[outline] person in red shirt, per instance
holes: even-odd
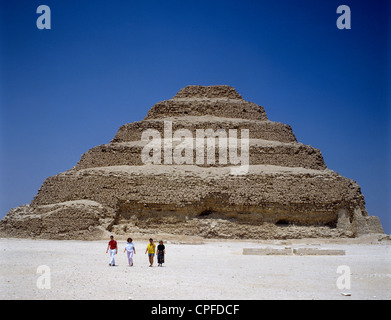
[[[115,261],[114,257],[117,252],[118,252],[117,241],[115,241],[113,236],[111,234],[110,238],[110,242],[109,240],[106,252],[107,254],[110,249],[110,261],[109,265],[111,266],[115,266]]]

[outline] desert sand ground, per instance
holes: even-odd
[[[48,299],[52,300],[75,299],[109,299],[156,300],[179,299],[191,300],[196,299],[223,299],[227,300],[256,299],[387,299],[391,299],[391,244],[389,240],[379,241],[375,238],[337,240],[316,239],[255,241],[230,241],[170,238],[162,236],[167,250],[166,261],[163,267],[157,267],[156,258],[154,267],[150,268],[145,253],[147,239],[135,239],[136,254],[133,267],[129,267],[124,249],[125,239],[118,240],[119,250],[116,260],[117,266],[109,267],[109,254],[106,254],[107,241],[71,241],[16,239],[0,239],[0,299]],[[287,247],[301,247],[345,250],[346,254],[341,256],[312,256],[242,255],[243,248],[284,248]],[[351,272],[351,289],[341,289],[337,288],[337,279],[342,275],[336,272],[339,265],[347,265]],[[50,289],[38,288],[37,281],[42,284],[42,275],[50,276]],[[39,266],[47,266],[50,273],[39,273]]]

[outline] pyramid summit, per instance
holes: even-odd
[[[379,218],[367,214],[364,197],[357,183],[327,168],[320,150],[298,142],[289,125],[269,120],[263,107],[243,99],[234,88],[226,85],[208,86],[195,85],[183,88],[171,99],[157,103],[148,112],[144,120],[122,125],[111,141],[88,150],[73,168],[46,179],[30,204],[12,209],[0,222],[0,235],[7,237],[25,237],[59,239],[101,239],[109,232],[117,235],[162,233],[200,236],[208,238],[244,238],[253,239],[321,237],[355,237],[369,233],[383,233]],[[234,175],[232,170],[246,163],[247,170]]]
[[[189,85],[178,92],[174,98],[214,98],[220,98],[239,99],[244,100],[241,96],[236,90],[236,89],[230,86],[226,85],[200,86],[202,85]]]
[[[159,102],[150,109],[145,119],[157,119],[176,116],[203,116],[207,115],[222,116],[230,118],[261,120],[268,120],[265,111],[262,107],[250,102],[244,100],[234,88],[226,85],[212,86],[200,86],[188,86],[182,89],[170,100]]]

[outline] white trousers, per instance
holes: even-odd
[[[115,261],[114,257],[116,253],[116,249],[111,249],[109,250],[110,254],[110,260],[111,258],[110,263],[111,265],[115,265]]]
[[[127,251],[128,262],[130,266],[131,265],[133,264],[133,256],[134,252],[133,250],[131,251]]]

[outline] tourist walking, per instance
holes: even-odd
[[[162,267],[163,262],[164,264],[165,251],[165,247],[162,240],[161,241],[160,239],[159,244],[157,247],[157,254],[158,266]]]
[[[115,266],[115,261],[114,257],[118,252],[117,242],[111,234],[110,239],[106,252],[107,253],[110,249],[110,261],[109,265],[111,266]]]
[[[146,254],[148,253],[149,260],[150,264],[149,267],[152,267],[154,258],[156,245],[153,243],[153,239],[151,237],[149,240],[149,244],[147,246],[145,253]]]
[[[128,238],[127,241],[124,251],[124,252],[126,251],[127,252],[128,262],[129,266],[133,266],[133,254],[136,254],[136,250],[131,238]]]

